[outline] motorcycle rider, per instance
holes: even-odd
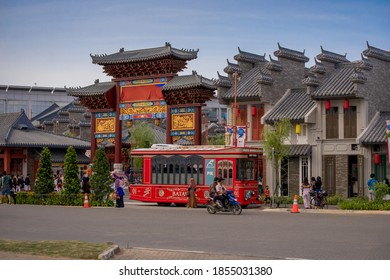
[[[224,209],[225,207],[226,209],[226,205],[225,201],[227,198],[226,193],[226,189],[224,185],[224,178],[220,177],[218,180],[218,184],[216,186],[216,194],[214,199],[215,203],[218,199],[220,201]]]
[[[210,184],[209,193],[210,202],[212,206],[215,206],[216,187],[218,182],[218,177],[214,177],[213,182]]]

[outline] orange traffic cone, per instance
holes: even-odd
[[[294,200],[292,208],[291,213],[299,213],[298,206],[297,195],[295,195],[294,198]]]
[[[84,204],[83,208],[90,208],[88,200],[88,195],[89,194],[85,193]]]

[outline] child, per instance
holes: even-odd
[[[10,191],[10,195],[13,199],[14,204],[16,205],[16,196],[17,196],[15,187],[13,184]],[[8,203],[11,204],[11,202]]]
[[[267,184],[264,192],[265,197],[264,200],[264,201],[267,206],[267,204],[268,200],[271,206],[271,202],[270,195],[269,187]]]

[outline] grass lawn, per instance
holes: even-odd
[[[114,244],[110,243],[90,243],[78,241],[67,241],[63,240],[55,241],[46,240],[42,241],[30,241],[8,240],[0,240],[0,251],[6,251],[10,252],[44,256],[57,257],[63,257],[71,259],[77,259],[94,260],[98,259],[98,255],[109,248]]]

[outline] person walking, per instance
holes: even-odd
[[[303,198],[304,205],[305,209],[309,209],[310,207],[310,189],[312,188],[308,181],[309,180],[305,177],[301,186],[301,187]]]
[[[190,183],[188,187],[188,191],[187,193],[188,199],[187,208],[197,208],[196,195],[196,186],[194,178],[191,178],[190,181]]]
[[[11,185],[11,179],[9,175],[7,175],[6,171],[3,171],[3,175],[0,180],[1,193],[0,198],[0,204],[2,204],[4,195],[7,195],[8,199],[8,204],[11,204],[11,197],[10,193]]]
[[[27,174],[26,178],[25,179],[25,191],[31,191],[31,185],[30,176],[29,178],[30,174]]]
[[[369,178],[367,182],[368,188],[368,197],[369,201],[371,201],[375,200],[375,185],[377,182],[377,180],[375,178],[375,174],[373,173],[370,174],[370,180]]]
[[[125,193],[124,194],[123,183],[122,178],[117,175],[115,177],[115,184],[114,182],[116,197],[116,207],[119,208],[124,208],[124,202],[123,198]]]

